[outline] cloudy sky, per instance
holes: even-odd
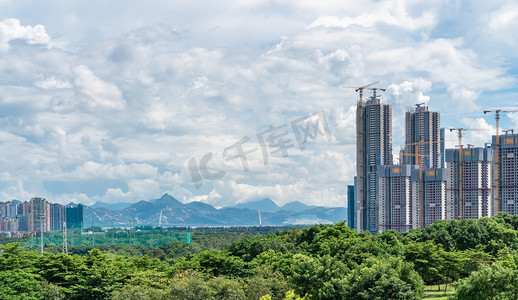
[[[352,184],[355,168],[355,106],[358,94],[342,85],[357,86],[379,81],[378,87],[387,89],[381,100],[393,106],[393,143],[395,154],[403,142],[404,110],[414,104],[424,102],[434,111],[440,111],[442,127],[473,127],[491,130],[465,134],[464,142],[482,146],[495,130],[494,117],[481,113],[487,107],[517,107],[518,37],[518,3],[514,1],[312,1],[308,0],[192,1],[117,1],[52,1],[0,0],[0,201],[43,196],[53,202],[132,202],[157,198],[166,192],[183,202],[202,201],[218,207],[270,197],[280,205],[296,200],[315,205],[346,206],[346,185]],[[502,128],[517,128],[518,114],[509,113],[502,117]],[[455,135],[449,133],[447,147],[455,145]]]

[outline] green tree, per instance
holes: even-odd
[[[418,273],[413,270],[411,263],[405,262],[398,258],[391,257],[384,259],[369,259],[361,266],[352,271],[346,278],[346,285],[343,290],[343,294],[337,295],[341,297],[336,299],[420,299],[423,297],[424,285],[422,280]]]
[[[455,284],[456,291],[452,298],[453,299],[471,299],[475,300],[496,299],[518,299],[518,285],[515,284],[518,280],[518,274],[517,270],[506,267],[500,262],[496,262],[490,266],[484,266],[479,270],[472,273],[468,278],[461,280]]]
[[[220,300],[227,299],[237,300],[240,299],[246,299],[245,294],[239,282],[222,277],[212,277],[205,274],[193,271],[184,271],[177,274],[173,280],[170,288],[168,291],[167,299],[180,300],[191,300],[214,299]]]
[[[219,250],[206,250],[194,256],[191,260],[195,262],[195,265],[199,265],[200,270],[212,273],[214,276],[218,276],[223,275],[233,277],[240,277],[246,274],[246,264],[238,257],[231,255],[227,252]]]
[[[111,296],[111,299],[118,300],[131,300],[148,299],[153,300],[164,299],[167,294],[167,290],[170,285],[170,281],[165,273],[153,270],[147,270],[143,271],[138,271],[129,275],[129,279],[127,280],[122,288],[114,291]]]
[[[267,294],[271,296],[271,299],[283,299],[286,293],[290,288],[288,283],[286,279],[280,271],[276,270],[270,266],[266,265],[259,267],[254,270],[254,275],[246,280],[246,284],[244,289],[248,299],[256,300]]]
[[[109,260],[106,254],[102,254],[99,249],[93,249],[85,259],[83,263],[78,270],[77,279],[77,283],[70,287],[70,298],[75,299],[104,299],[109,297],[113,291],[122,287],[125,278],[129,270],[124,264],[125,260]]]
[[[347,267],[343,262],[336,258],[331,257],[327,255],[322,257],[314,257],[298,254],[294,256],[295,263],[293,267],[293,275],[291,278],[291,283],[295,286],[294,291],[299,295],[304,295],[308,294],[310,298],[331,299],[335,296],[335,294],[340,292],[342,288],[343,282],[341,281],[349,271]],[[320,296],[324,287],[326,291],[325,293],[331,298]]]
[[[426,242],[418,242],[409,244],[405,246],[404,255],[405,260],[414,264],[414,268],[422,278],[426,284],[436,284],[441,282],[442,276],[441,270],[444,263],[444,258],[442,245],[437,245],[432,241],[428,241]]]
[[[268,266],[272,268],[273,271],[279,270],[284,276],[292,276],[292,267],[294,263],[293,255],[288,253],[282,254],[284,253],[279,253],[274,250],[268,250],[258,255],[251,261],[250,266],[252,269],[264,266]]]
[[[46,295],[42,292],[40,278],[38,275],[26,272],[22,270],[2,270],[0,273],[0,299],[46,299]]]

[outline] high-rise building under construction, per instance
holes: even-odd
[[[405,232],[413,228],[417,228],[417,197],[412,197],[413,194],[412,173],[419,172],[418,166],[412,165],[392,165],[388,166],[379,166],[377,169],[378,195],[377,197],[379,210],[378,211],[378,232],[392,229],[401,232]]]
[[[391,105],[380,103],[379,98],[373,96],[365,103],[359,102],[357,108],[357,172],[356,191],[355,195],[357,204],[356,206],[357,210],[356,227],[359,231],[368,230],[372,232],[378,232],[378,214],[379,210],[377,200],[377,177],[376,179],[377,166],[384,165],[392,165]]]
[[[414,108],[410,108],[406,111],[405,118],[405,144],[403,152],[408,155],[403,156],[402,160],[403,164],[418,165],[420,161],[427,169],[444,167],[442,151],[444,150],[444,130],[441,136],[440,119],[440,113],[429,111],[427,106],[423,104],[417,104]]]
[[[451,149],[446,149],[447,174],[447,191],[446,218],[449,220],[454,219],[479,218],[492,215],[492,187],[491,183],[492,167],[492,149],[484,147],[475,147],[477,148]]]
[[[405,232],[411,229],[424,227],[429,225],[438,220],[445,219],[446,215],[446,174],[445,169],[441,168],[437,169],[423,169],[416,165],[402,164],[404,165],[378,166],[377,170],[378,194],[378,232],[392,229],[401,232]]]
[[[494,155],[499,155],[498,162],[500,162],[498,170],[498,176],[494,173],[494,185],[498,184],[498,188],[494,190],[495,194],[497,190],[498,190],[498,194],[494,198],[499,201],[498,206],[500,211],[515,215],[518,215],[518,134],[507,134],[499,136],[499,151],[494,151]],[[493,150],[496,144],[496,138],[495,134],[492,138]],[[494,171],[496,173],[496,167]]]

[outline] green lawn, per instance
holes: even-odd
[[[447,299],[449,295],[453,294],[456,290],[450,285],[448,285],[448,288],[446,292],[444,290],[444,286],[441,286],[441,290],[438,290],[438,289],[437,285],[430,285],[425,288],[425,295],[423,299],[428,299],[439,300],[439,299],[443,300]]]

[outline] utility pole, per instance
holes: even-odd
[[[63,222],[63,253],[68,254],[67,241],[67,231],[66,222]]]
[[[94,234],[93,219],[91,224],[92,234],[92,243],[93,247],[95,245]]]
[[[114,244],[114,230],[115,232],[114,227],[114,222],[112,218],[112,247]]]
[[[43,239],[44,223],[45,217],[43,214],[40,216],[41,234],[41,255],[43,255],[44,242]]]

